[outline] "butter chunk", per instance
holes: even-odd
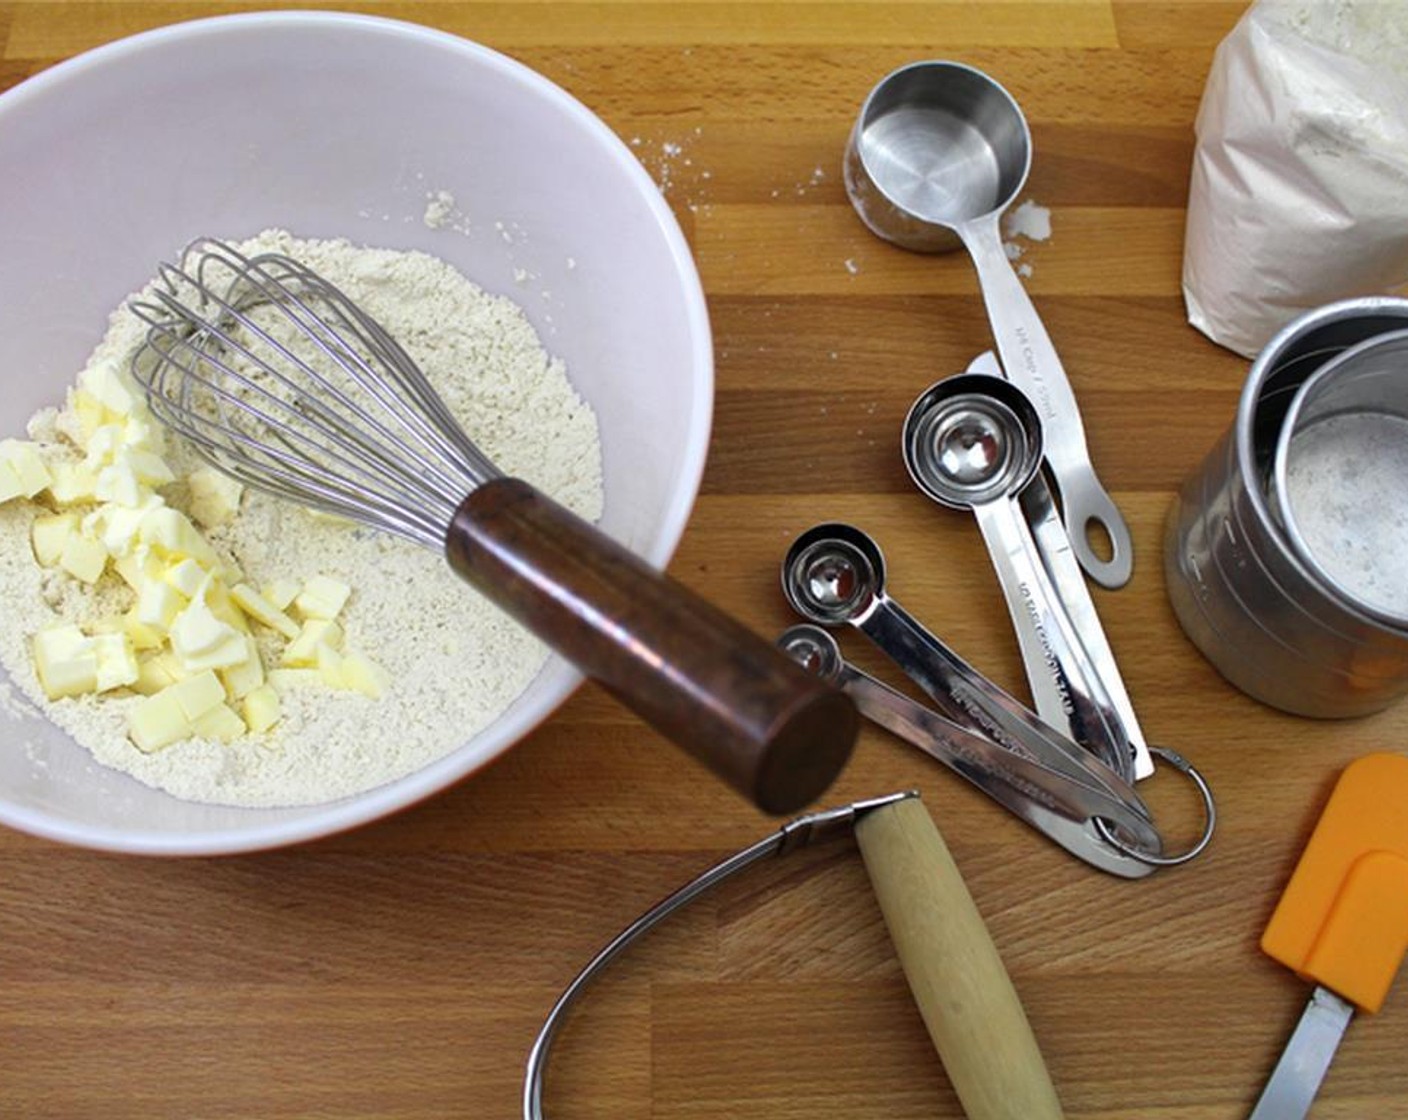
[[[124,503],[108,502],[83,518],[84,531],[99,539],[112,557],[118,558],[131,552],[139,545],[141,524],[147,512],[164,504],[160,497],[143,490],[141,501],[133,508]]]
[[[228,523],[238,512],[244,488],[242,484],[214,467],[199,467],[186,478],[190,494],[190,506],[192,517],[200,524],[208,528],[220,527]]]
[[[48,491],[55,503],[63,506],[94,502],[97,482],[97,473],[82,462],[59,461],[49,465],[51,480]]]
[[[299,583],[295,580],[289,579],[277,579],[262,587],[259,593],[280,611],[287,611],[301,590]],[[295,624],[294,629],[296,634],[297,627]]]
[[[178,559],[189,557],[196,560],[209,570],[219,566],[219,559],[209,542],[205,539],[187,517],[179,511],[170,507],[163,506],[152,510],[143,517],[140,533],[142,542],[165,552],[168,556]]]
[[[139,544],[126,554],[114,559],[113,566],[121,578],[135,591],[140,592],[141,587],[146,580],[160,577],[165,565],[147,546]]]
[[[281,717],[281,702],[277,692],[272,685],[265,683],[244,697],[241,706],[243,717],[250,731],[257,734],[267,731],[276,724]]]
[[[342,658],[340,669],[342,687],[360,692],[372,699],[380,699],[387,686],[387,676],[385,670],[364,656],[356,654],[350,654]]]
[[[106,567],[108,555],[101,543],[74,531],[65,538],[59,558],[59,566],[84,583],[93,584],[99,579]]]
[[[125,370],[114,361],[105,360],[89,365],[79,376],[79,387],[105,410],[115,416],[123,417],[144,406],[141,391]]]
[[[137,587],[137,600],[133,610],[133,618],[143,625],[165,633],[169,631],[177,617],[188,605],[187,599],[163,579],[146,578]]]
[[[318,646],[326,646],[336,651],[342,643],[342,629],[336,622],[317,619],[313,619],[304,623],[296,638],[285,648],[281,659],[283,664],[290,667],[316,667],[318,663]]]
[[[69,400],[70,409],[78,422],[78,434],[85,443],[96,430],[109,420],[103,403],[86,390],[80,387],[72,391]]]
[[[143,506],[151,492],[129,465],[121,461],[103,466],[98,470],[93,494],[98,500],[133,509]]]
[[[207,571],[194,559],[186,558],[168,567],[163,576],[164,580],[187,598],[193,598],[198,594],[208,575]]]
[[[42,514],[35,518],[31,526],[31,542],[36,561],[43,567],[53,567],[58,565],[66,538],[77,530],[77,517],[74,513]]]
[[[18,489],[16,496],[31,498],[48,487],[53,479],[35,444],[15,439],[0,439],[0,466],[5,469],[6,479],[12,474]]]
[[[174,691],[180,685],[172,685],[146,698],[134,706],[129,716],[128,735],[138,748],[147,753],[152,753],[191,735],[191,720]]]
[[[166,643],[166,631],[146,624],[135,617],[135,606],[121,619],[123,632],[127,634],[135,650],[142,651],[161,649]]]
[[[129,735],[138,748],[149,753],[196,734],[220,739],[222,730],[230,726],[224,716],[219,714],[209,715],[218,708],[225,708],[239,722],[241,734],[244,726],[236,714],[225,705],[225,693],[214,672],[206,671],[169,685],[135,705],[129,718]],[[206,731],[198,731],[199,722],[208,716]]]
[[[101,692],[133,684],[139,679],[139,668],[131,642],[125,633],[95,635],[92,639],[96,657],[96,691]]]
[[[340,613],[351,593],[350,586],[332,577],[317,575],[310,578],[292,604],[305,619],[333,620]]]
[[[191,723],[192,735],[227,743],[245,734],[247,729],[239,714],[227,704],[222,702],[210,709]]]
[[[75,624],[58,624],[40,630],[32,640],[32,653],[37,675],[48,698],[52,700],[96,691],[98,682],[98,656],[93,639],[84,634]]]
[[[0,463],[0,504],[24,496],[24,488],[17,474],[8,464]]]
[[[185,678],[170,686],[170,690],[188,719],[195,720],[218,704],[224,703],[226,696],[224,689],[215,673],[209,669]]]
[[[179,678],[170,671],[171,660],[158,654],[140,658],[138,663],[139,671],[138,678],[132,685],[134,690],[144,695],[150,696],[176,683]]]
[[[246,657],[243,662],[220,671],[220,676],[227,693],[231,699],[239,700],[266,684],[263,662],[254,639],[249,635],[245,635]]]
[[[248,653],[244,633],[220,619],[213,613],[202,594],[188,603],[175,617],[170,626],[169,639],[173,650],[186,670],[193,673],[202,671],[229,668],[245,661]]]
[[[288,615],[248,584],[240,583],[230,589],[230,595],[234,602],[248,615],[264,625],[275,630],[290,640],[296,639],[300,632],[298,624]]]

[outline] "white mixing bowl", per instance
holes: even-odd
[[[111,44],[46,71],[0,98],[0,435],[19,435],[34,410],[57,402],[105,330],[107,314],[198,234],[240,238],[277,226],[300,235],[427,251],[447,260],[485,288],[517,298],[600,418],[605,478],[604,529],[659,566],[668,560],[682,532],[702,474],[712,410],[712,348],[703,293],[686,242],[656,187],[625,145],[579,102],[531,70],[484,47],[412,25],[347,15],[283,13],[234,16],[177,25]],[[20,712],[13,683],[0,680],[0,822],[29,832],[95,848],[159,854],[210,854],[272,847],[342,830],[406,806],[460,779],[505,750],[556,709],[581,678],[557,657],[498,721],[431,766],[363,795],[311,807],[248,810],[183,802],[96,764],[87,752],[41,716]],[[428,195],[453,194],[455,209],[438,229],[425,224]]]

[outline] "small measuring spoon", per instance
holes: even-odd
[[[1130,857],[1107,843],[1095,820],[1112,823],[1155,851],[1160,841],[1151,823],[1109,793],[1089,787],[1004,748],[988,738],[938,715],[845,661],[833,636],[815,625],[802,624],[787,629],[776,644],[803,667],[843,689],[867,718],[934,758],[1082,861],[1119,877],[1140,878],[1154,870],[1154,865]]]
[[[974,263],[1006,377],[1021,387],[1036,404],[1047,431],[1046,455],[1056,477],[1069,537],[1082,567],[1101,584],[1114,589],[1126,583],[1132,570],[1132,542],[1126,522],[1094,472],[1076,399],[1051,340],[1005,253],[999,218],[1024,185],[1031,162],[1031,136],[1025,119],[1010,93],[983,72],[955,62],[925,61],[899,68],[879,82],[866,99],[847,146],[843,171],[849,196],[862,221],[878,236],[910,250],[937,252],[965,246]],[[1100,558],[1089,543],[1091,523],[1102,526],[1112,549],[1109,559]]]
[[[1062,524],[1044,472],[1038,471],[1020,494],[1019,501],[1028,523],[1037,551],[1060,600],[1064,605],[1077,635],[1123,726],[1133,757],[1133,775],[1136,782],[1153,775],[1156,766],[1079,565],[1071,550],[1070,540]],[[1059,706],[1044,700],[1034,683],[1048,675],[1045,659],[1029,659],[1026,645],[1021,646],[1038,714],[1055,726],[1061,726],[1064,716]],[[966,372],[1001,377],[1001,368],[994,353],[988,350],[970,362]]]
[[[929,498],[949,508],[972,510],[994,565],[1019,642],[1037,710],[1046,721],[1092,752],[1123,778],[1134,780],[1133,754],[1123,724],[1049,574],[1017,499],[1041,470],[1042,424],[1029,400],[1014,384],[985,374],[966,373],[939,381],[918,397],[903,423],[903,458],[913,481]]]
[[[947,717],[991,739],[1004,748],[1089,787],[1111,795],[1149,820],[1147,809],[1128,781],[1053,729],[1004,691],[981,675],[886,594],[883,556],[873,539],[855,527],[835,522],[814,526],[795,540],[782,565],[782,589],[793,608],[807,620],[825,626],[852,625],[868,637],[937,702]]]

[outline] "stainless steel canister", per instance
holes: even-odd
[[[1295,714],[1318,717],[1352,717],[1381,710],[1408,691],[1408,632],[1368,613],[1303,562],[1281,522],[1270,496],[1278,440],[1296,391],[1322,366],[1349,348],[1381,334],[1408,328],[1408,299],[1365,297],[1332,304],[1301,316],[1276,335],[1252,365],[1232,427],[1180,489],[1165,521],[1164,564],[1169,599],[1184,631],[1209,661],[1234,685],[1260,701]]]

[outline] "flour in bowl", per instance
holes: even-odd
[[[452,574],[442,555],[342,521],[316,516],[292,505],[246,489],[233,519],[205,530],[213,547],[254,586],[321,575],[353,589],[338,617],[348,647],[363,652],[381,668],[387,686],[379,699],[305,682],[281,690],[282,715],[272,730],[231,740],[185,739],[147,754],[128,737],[129,713],[144,699],[123,689],[50,701],[36,674],[29,641],[36,632],[59,621],[85,626],[128,609],[134,593],[110,571],[91,585],[34,560],[30,529],[48,511],[35,501],[12,501],[0,507],[0,608],[8,623],[0,635],[0,661],[16,686],[101,762],[184,799],[248,806],[309,804],[348,796],[401,777],[443,756],[496,718],[527,686],[546,661],[547,649]],[[599,435],[593,410],[574,392],[562,363],[546,354],[522,310],[509,299],[485,293],[444,262],[424,254],[358,247],[343,241],[307,241],[273,230],[237,247],[246,254],[271,251],[295,257],[332,281],[389,331],[416,360],[470,436],[505,472],[525,479],[583,517],[597,519],[602,503]],[[127,364],[142,339],[145,326],[123,306],[113,313],[109,331],[89,362]],[[53,408],[33,418],[29,436],[42,446],[64,440],[64,418]],[[168,505],[189,513],[198,496],[180,481],[162,490]],[[167,456],[179,477],[198,465],[193,454],[173,449]]]

